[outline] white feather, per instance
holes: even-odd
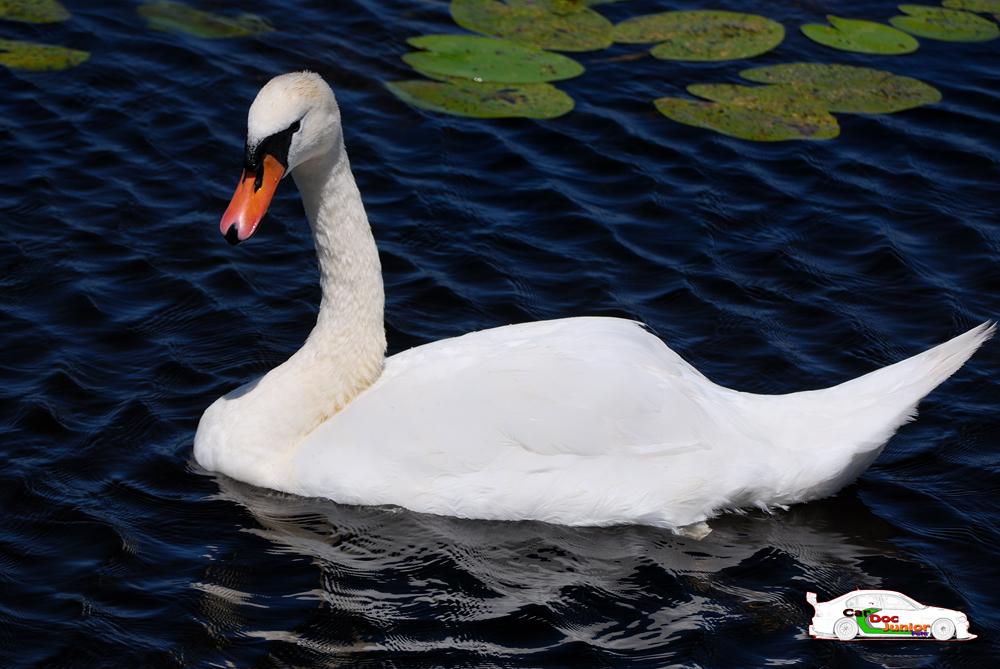
[[[956,371],[995,330],[988,323],[918,356],[829,389],[776,396],[742,393],[715,385],[637,323],[611,318],[578,318],[507,326],[421,346],[383,360],[385,345],[382,317],[384,299],[377,251],[347,159],[334,94],[317,75],[300,72],[271,80],[253,104],[248,125],[255,143],[303,118],[288,161],[302,195],[320,262],[323,299],[317,325],[300,351],[266,376],[218,400],[204,414],[195,439],[195,456],[202,466],[260,486],[352,504],[392,504],[423,512],[481,519],[534,519],[570,525],[649,524],[703,534],[701,522],[725,509],[780,506],[829,496],[854,479],[876,458],[891,435],[912,416],[920,399]]]

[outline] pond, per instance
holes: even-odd
[[[889,1],[626,2],[594,5],[611,23],[668,10],[713,9],[760,14],[784,27],[784,41],[758,56],[726,61],[677,61],[653,57],[650,44],[616,44],[594,51],[561,52],[586,68],[581,75],[549,83],[572,100],[572,110],[553,118],[468,118],[409,105],[385,84],[422,78],[402,58],[414,36],[463,33],[443,0],[192,1],[189,6],[230,18],[227,37],[130,2],[63,0],[68,17],[46,24],[0,19],[0,39],[54,45],[90,54],[66,56],[65,68],[43,73],[0,67],[0,145],[5,183],[0,192],[0,449],[0,664],[9,667],[528,667],[967,666],[1000,656],[1000,497],[1000,342],[990,342],[934,393],[859,480],[830,498],[789,508],[719,516],[703,541],[651,527],[572,528],[542,523],[463,520],[284,495],[204,471],[191,454],[200,414],[215,398],[267,372],[297,350],[314,324],[320,297],[316,259],[298,192],[286,179],[254,239],[233,249],[219,233],[219,221],[241,173],[247,109],[261,86],[278,73],[307,69],[321,74],[338,95],[347,149],[379,249],[385,282],[388,352],[509,323],[579,316],[615,316],[639,321],[713,381],[736,390],[776,394],[828,387],[915,354],[1000,314],[1000,39],[962,43],[922,37],[911,53],[872,55],[830,48],[805,37],[801,24],[827,24],[827,15],[884,23],[901,12]],[[839,131],[828,139],[752,141],[666,118],[654,99],[699,99],[686,88],[695,84],[763,85],[739,76],[744,70],[799,61],[872,68],[915,79],[940,92],[940,100],[892,113],[832,113]],[[846,643],[811,639],[808,591],[825,601],[859,587],[899,591],[924,604],[963,611],[978,639],[962,643],[925,640]]]

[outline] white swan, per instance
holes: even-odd
[[[482,519],[534,519],[570,525],[648,524],[675,529],[696,525],[725,509],[792,504],[829,496],[854,479],[876,458],[891,435],[913,416],[920,399],[957,370],[996,329],[987,323],[919,355],[829,389],[770,397],[739,392],[715,385],[637,323],[609,318],[576,318],[507,326],[428,344],[385,359],[384,296],[377,250],[345,150],[338,107],[331,89],[317,74],[302,72],[278,76],[263,87],[249,110],[244,174],[220,227],[230,243],[241,243],[254,232],[282,175],[291,171],[303,199],[319,261],[323,297],[316,325],[299,352],[269,373],[217,400],[204,412],[195,437],[194,454],[201,466],[259,486],[351,504],[401,506],[415,511]]]

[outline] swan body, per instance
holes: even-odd
[[[714,384],[636,322],[610,318],[574,318],[507,326],[435,342],[384,359],[383,292],[377,250],[345,152],[334,94],[317,74],[294,73],[275,78],[262,89],[250,110],[244,176],[219,227],[234,245],[252,235],[281,176],[291,171],[302,196],[319,258],[323,298],[317,323],[303,347],[284,364],[213,403],[201,417],[193,450],[201,466],[259,486],[351,504],[400,506],[417,511],[478,519],[537,520],[573,525],[650,524],[676,530],[693,526],[726,509],[786,505],[829,496],[856,478],[878,455],[895,430],[914,416],[919,400],[958,369],[996,329],[987,323],[914,357],[831,388],[774,396],[737,392]]]

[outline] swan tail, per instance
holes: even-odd
[[[857,397],[867,397],[873,402],[882,401],[896,405],[906,414],[903,423],[915,417],[917,405],[925,396],[960,369],[982,344],[996,333],[996,325],[991,322],[986,322],[961,335],[915,356],[831,388],[827,392],[838,392]]]
[[[996,333],[996,324],[986,322],[946,342],[915,356],[830,388],[781,396],[781,407],[772,416],[784,424],[785,434],[795,441],[784,442],[786,456],[797,460],[800,467],[790,469],[795,474],[778,485],[783,492],[768,503],[797,503],[829,496],[854,480],[878,457],[887,442],[900,427],[916,416],[918,403],[929,393],[958,370],[982,344]]]

